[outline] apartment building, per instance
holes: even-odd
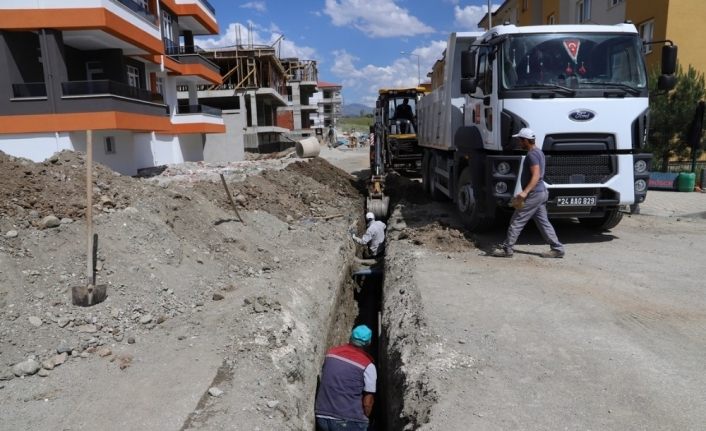
[[[514,0],[506,0],[492,15],[492,25],[498,25],[506,22],[517,25],[568,24],[617,24],[628,20],[634,23],[645,42],[670,40],[679,46],[678,61],[684,67],[691,65],[702,73],[706,72],[706,58],[703,54],[703,36],[700,30],[702,23],[706,21],[706,1],[702,0]],[[661,45],[645,44],[645,50],[648,69],[658,68],[661,63]],[[477,25],[481,28],[488,28],[488,14]]]
[[[342,114],[342,108],[343,100],[341,92],[343,85],[320,81],[318,83],[319,92],[314,95],[314,100],[317,105],[317,111],[315,115],[314,122],[315,126],[322,127],[336,126],[337,123]]]
[[[64,149],[86,151],[86,130],[93,130],[95,159],[121,173],[132,175],[142,168],[187,161],[202,160],[205,134],[223,132],[225,128],[219,111],[198,105],[195,88],[199,85],[221,83],[219,68],[203,56],[194,44],[194,36],[219,34],[214,8],[205,0],[73,0],[62,2],[47,0],[3,0],[0,4],[0,151],[39,162]],[[177,85],[192,89],[188,103],[178,105]]]
[[[317,91],[318,73],[316,60],[301,60],[297,58],[280,59],[284,66],[287,79],[287,106],[279,108],[277,122],[279,126],[289,129],[288,135],[293,139],[297,139],[313,135],[313,124],[312,114],[316,114],[319,106],[311,99]]]
[[[276,54],[274,46],[239,43],[233,46],[211,50],[201,53],[208,59],[218,65],[223,82],[215,85],[198,85],[196,94],[189,94],[190,98],[197,97],[198,101],[221,110],[226,127],[225,133],[207,136],[205,150],[206,160],[213,161],[243,160],[244,152],[267,152],[278,151],[294,144],[283,136],[290,130],[277,125],[277,109],[287,106],[286,70]],[[181,91],[178,95],[180,99],[187,97],[187,92]]]

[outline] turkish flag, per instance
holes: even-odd
[[[580,46],[580,41],[578,40],[572,39],[568,39],[563,41],[563,44],[569,56],[576,62],[577,60],[578,55]]]

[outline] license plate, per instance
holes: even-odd
[[[561,207],[564,206],[596,206],[596,196],[561,196],[557,198],[557,206]]]

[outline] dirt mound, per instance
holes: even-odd
[[[82,219],[85,214],[86,191],[85,186],[85,162],[83,154],[69,151],[61,151],[43,163],[34,163],[26,159],[11,157],[0,151],[0,216],[12,218],[24,225],[31,224],[36,225],[41,218],[50,215],[60,218]],[[130,178],[123,177],[102,165],[94,163],[94,205],[107,211],[124,208],[130,205]]]
[[[475,244],[466,232],[450,226],[446,226],[436,220],[435,222],[412,229],[405,230],[409,238],[415,245],[423,245],[428,248],[436,251],[449,252],[463,252],[475,247]]]

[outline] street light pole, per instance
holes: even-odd
[[[400,54],[407,55],[416,56],[417,58],[417,62],[418,80],[418,85],[421,85],[420,65],[420,55],[403,51],[401,51]]]

